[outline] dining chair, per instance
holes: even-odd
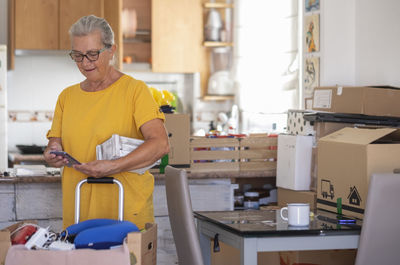
[[[168,210],[170,223],[177,252],[179,265],[204,265],[204,263],[201,251],[198,233],[195,225],[188,183],[186,170],[167,166],[165,169],[165,182]]]
[[[380,174],[374,174],[371,176],[365,210],[364,217],[356,259],[356,265],[374,265],[379,264],[392,265],[399,264],[399,257],[400,249],[398,243],[400,236],[400,231],[399,227],[400,219],[400,174],[395,174],[384,173]]]

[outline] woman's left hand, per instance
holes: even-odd
[[[96,160],[86,163],[84,163],[80,165],[74,165],[73,168],[89,176],[94,177],[103,177],[111,175],[118,172],[114,169],[115,165],[114,161],[110,160]]]

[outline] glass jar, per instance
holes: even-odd
[[[211,50],[211,54],[210,67],[211,73],[214,73],[220,71],[230,71],[232,67],[232,49],[229,47],[216,47],[218,48],[214,48]]]

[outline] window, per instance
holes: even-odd
[[[259,122],[245,119],[258,119],[265,120],[267,124],[260,122],[266,127],[261,129],[273,129],[275,123],[278,130],[286,124],[286,118],[282,117],[287,110],[299,108],[299,89],[301,53],[300,43],[302,26],[299,28],[299,0],[281,0],[272,2],[263,0],[237,0],[236,28],[235,77],[238,84],[238,95],[240,108],[242,112],[242,130],[257,130],[257,128],[248,128]]]

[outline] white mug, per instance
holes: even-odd
[[[310,205],[307,203],[289,203],[288,202],[287,207],[283,207],[280,211],[281,218],[286,221],[288,221],[289,226],[307,226],[309,225]],[[287,217],[284,217],[283,214],[284,211],[287,211]]]

